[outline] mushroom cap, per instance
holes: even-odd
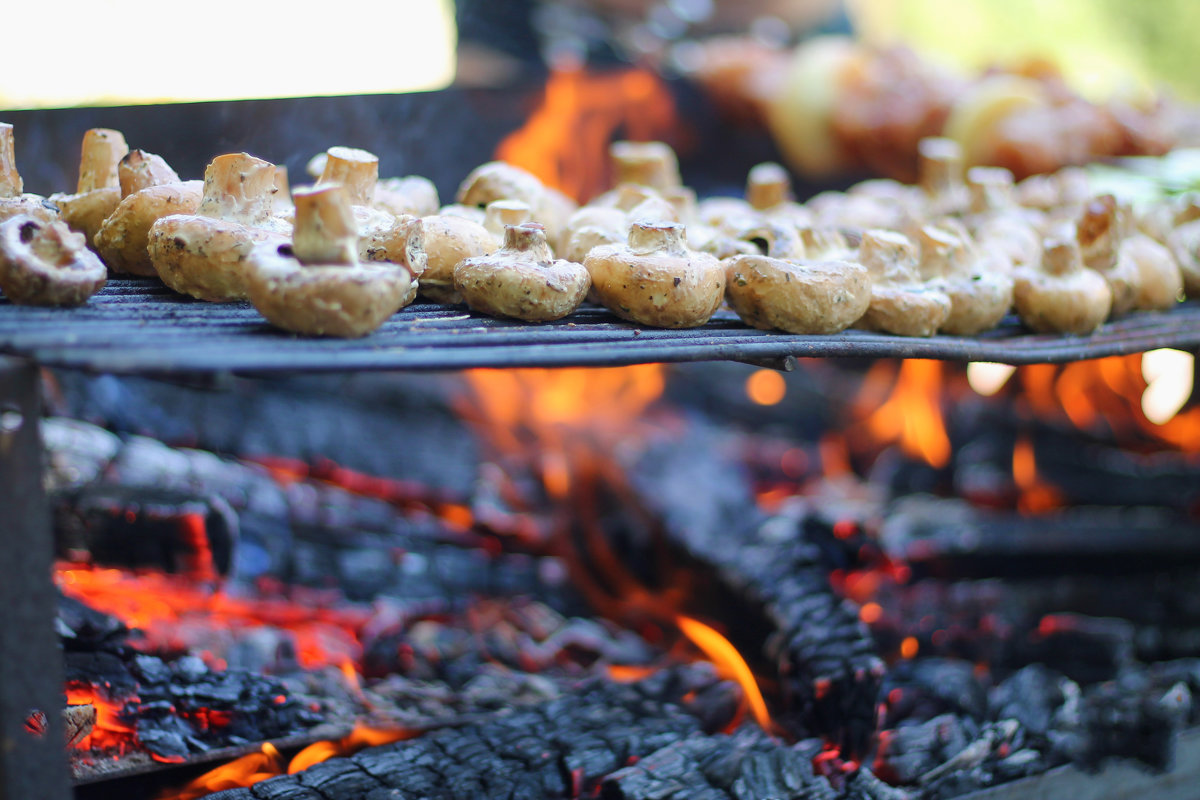
[[[1188,297],[1200,297],[1200,220],[1194,220],[1179,225],[1167,235],[1166,243],[1176,259],[1181,271],[1185,292]]]
[[[830,334],[844,330],[862,317],[871,303],[871,278],[865,267],[847,261],[799,262],[763,256],[737,256],[726,261],[726,296],[729,304],[744,322],[759,329],[778,329],[797,334]]]
[[[1013,303],[1013,280],[1006,272],[982,267],[975,273],[944,280],[939,287],[951,300],[951,312],[939,330],[954,335],[971,336],[996,327],[1008,312]]]
[[[420,277],[419,292],[437,302],[446,303],[462,303],[462,297],[454,287],[454,269],[460,261],[494,252],[500,246],[495,237],[481,224],[462,217],[446,215],[436,215],[422,218],[424,234],[424,246],[427,258],[426,269]]]
[[[118,168],[119,187],[123,198],[143,189],[153,186],[180,183],[181,181],[178,175],[160,156],[137,149],[126,154],[119,163]]]
[[[373,231],[371,236],[360,239],[358,246],[360,260],[374,262],[385,261],[401,265],[408,269],[414,279],[413,289],[415,296],[416,280],[425,272],[427,265],[427,253],[425,249],[425,226],[420,218],[406,215],[393,217],[393,222],[387,229]]]
[[[648,142],[616,141],[611,144],[609,152],[618,183],[635,183],[649,186],[660,192],[679,186],[681,182],[676,154],[670,146],[662,142],[652,141]]]
[[[203,190],[203,181],[189,181],[180,183],[151,186],[126,196],[101,226],[93,240],[94,247],[108,266],[115,271],[154,277],[156,273],[147,248],[150,229],[159,218],[176,214],[195,214],[200,204]]]
[[[583,301],[591,284],[587,270],[580,264],[564,260],[554,260],[541,225],[508,226],[504,246],[492,254],[462,260],[454,269],[454,285],[471,309],[488,314],[536,322],[557,320],[575,311]]]
[[[54,306],[74,306],[82,304],[105,285],[108,273],[100,259],[88,249],[82,235],[72,232],[62,221],[46,223],[29,215],[19,215],[0,223],[0,288],[12,303],[19,304]]]
[[[636,224],[631,227],[628,244],[603,246],[593,249],[584,264],[591,277],[596,297],[618,317],[652,326],[670,328],[696,327],[708,321],[722,302],[725,288],[725,270],[713,255],[687,250],[683,226],[674,223],[655,226]]]
[[[291,332],[309,335],[358,338],[375,330],[414,297],[412,276],[405,268],[385,264],[333,265],[302,265],[287,253],[290,248],[274,243],[263,243],[252,249],[245,273],[245,283],[250,301],[271,324]]]
[[[886,332],[902,336],[930,337],[941,328],[950,314],[952,307],[950,298],[941,290],[920,284],[902,285],[887,283],[875,283],[869,307],[859,322],[859,327]]]
[[[1148,236],[1136,234],[1123,240],[1119,249],[1117,259],[1119,266],[1127,262],[1135,265],[1139,273],[1138,287],[1133,306],[1139,310],[1168,310],[1175,305],[1183,294],[1182,274],[1179,265],[1168,248]]]
[[[436,214],[440,205],[437,188],[429,179],[419,176],[407,176],[382,179],[376,184],[374,195],[374,205],[397,216],[408,215],[420,217]]]
[[[914,283],[918,278],[918,252],[912,241],[902,234],[893,231],[877,229],[870,229],[863,233],[858,251],[857,260],[868,269],[876,283],[885,282],[895,282]]]
[[[287,237],[282,234],[229,221],[194,215],[170,215],[157,220],[150,229],[148,251],[155,270],[166,285],[178,292],[211,302],[227,302],[247,299],[246,266],[251,252],[259,242],[287,243]]]
[[[45,224],[49,224],[61,219],[58,207],[47,198],[38,195],[26,193],[14,197],[0,198],[0,222],[13,217],[23,215],[32,217]]]
[[[532,208],[540,208],[545,187],[540,180],[531,173],[519,167],[500,161],[492,161],[481,165],[472,170],[460,185],[456,195],[457,201],[462,204],[483,207],[496,200],[515,199],[524,201]]]
[[[116,209],[122,200],[120,187],[113,186],[95,189],[84,193],[68,194],[53,194],[48,199],[58,207],[62,220],[73,230],[84,235],[87,242],[91,242],[104,222]]]

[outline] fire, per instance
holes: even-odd
[[[221,790],[250,786],[281,774],[294,774],[331,758],[351,755],[366,747],[379,746],[415,737],[419,732],[406,729],[385,729],[359,724],[350,733],[338,740],[317,742],[303,749],[285,764],[283,756],[275,746],[268,742],[263,744],[261,750],[225,764],[197,778],[182,789],[164,792],[157,800],[193,800]]]
[[[66,687],[67,705],[91,704],[96,708],[96,721],[90,734],[77,742],[74,746],[77,750],[103,749],[114,749],[121,754],[137,747],[136,729],[122,718],[123,703],[118,703],[105,696],[97,687],[77,682],[69,682]],[[126,699],[137,700],[131,697]]]
[[[751,374],[747,380],[745,386],[747,396],[756,404],[769,406],[779,404],[786,395],[786,383],[781,375],[777,371],[768,369],[760,369]]]
[[[631,140],[652,140],[669,138],[676,125],[673,98],[661,80],[648,70],[638,69],[595,74],[573,69],[554,71],[547,83],[543,100],[522,128],[509,135],[498,147],[495,157],[530,171],[547,184],[578,200],[584,200],[606,189],[610,184],[607,162],[597,158],[618,135]]]
[[[370,612],[352,608],[323,608],[313,602],[299,602],[267,597],[239,597],[183,577],[157,573],[136,574],[128,571],[61,563],[56,568],[56,581],[63,592],[95,609],[115,616],[128,626],[144,632],[148,647],[158,650],[194,650],[204,643],[187,639],[195,631],[208,631],[216,635],[229,631],[244,631],[264,626],[287,629],[294,636],[299,664],[308,669],[359,661],[362,648],[356,633],[370,620]]]
[[[683,633],[712,660],[722,678],[734,680],[742,687],[746,700],[757,723],[766,730],[770,730],[771,720],[765,701],[751,670],[746,662],[731,643],[717,631],[707,625],[689,617],[678,615],[675,622]]]
[[[935,468],[942,468],[949,462],[951,450],[942,415],[943,365],[936,361],[911,359],[902,363],[895,381],[886,397],[884,387],[892,366],[887,362],[880,362],[873,367],[866,377],[856,402],[858,408],[866,412],[865,426],[876,443],[897,442],[908,456],[920,458]]]
[[[1061,507],[1063,501],[1059,492],[1053,487],[1043,482],[1038,476],[1035,451],[1031,440],[1023,434],[1017,440],[1014,446],[1012,465],[1014,484],[1019,492],[1017,503],[1018,510],[1031,514],[1043,513]]]

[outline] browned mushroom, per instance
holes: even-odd
[[[437,214],[440,202],[436,186],[429,179],[419,176],[407,176],[379,180],[374,191],[374,206],[399,216],[406,215],[421,217]]]
[[[245,266],[251,250],[260,242],[286,243],[288,239],[272,214],[275,179],[275,165],[244,153],[218,156],[206,167],[202,200],[195,215],[177,214],[159,218],[150,229],[148,249],[152,264],[162,280],[172,289],[207,301],[220,302],[246,299]]]
[[[690,250],[687,246],[684,227],[677,223],[636,223],[631,226],[627,245],[609,245],[596,248],[588,255],[584,265],[591,276],[596,296],[608,308],[622,318],[658,327],[675,328],[697,327],[708,321],[722,301],[725,287],[725,273],[717,259],[710,255]]]
[[[630,183],[648,186],[661,193],[678,187],[682,184],[676,154],[670,146],[661,142],[646,142],[618,141],[611,144],[609,152],[614,168],[615,184]]]
[[[118,183],[122,199],[148,187],[182,182],[177,173],[158,155],[136,149],[128,152],[118,163]]]
[[[1100,275],[1084,266],[1078,243],[1072,237],[1046,241],[1041,269],[1022,268],[1015,273],[1014,304],[1021,319],[1029,327],[1040,332],[1058,332],[1078,334],[1089,334],[1096,330],[1109,315],[1112,297],[1108,284]]]
[[[57,221],[46,223],[27,215],[18,215],[0,223],[0,287],[11,302],[18,304],[50,306],[74,306],[82,304],[106,284],[107,269],[96,255],[88,249],[83,236],[70,230],[65,223]]]
[[[518,200],[497,200],[488,204],[485,209],[484,227],[502,244],[507,238],[506,227],[520,225],[531,220],[531,209],[528,204]]]
[[[1111,314],[1115,316],[1126,313],[1135,307],[1140,292],[1141,268],[1135,259],[1118,259],[1118,251],[1122,242],[1130,233],[1133,227],[1128,210],[1120,206],[1111,194],[1090,199],[1084,206],[1083,211],[1076,225],[1076,236],[1085,266],[1101,274],[1108,283],[1112,294]]]
[[[749,205],[768,219],[776,219],[796,227],[809,226],[813,223],[813,215],[808,209],[794,201],[791,179],[786,169],[776,162],[764,162],[753,167],[748,173],[746,187],[746,199]]]
[[[968,206],[968,191],[964,183],[964,155],[961,145],[952,139],[937,137],[928,137],[918,141],[918,182],[926,197],[929,215],[935,217],[963,212]]]
[[[1116,271],[1125,272],[1124,262],[1131,262],[1139,275],[1137,282],[1138,290],[1133,302],[1133,308],[1139,310],[1168,310],[1178,303],[1184,294],[1182,274],[1178,263],[1168,248],[1144,234],[1134,234],[1124,239],[1119,246],[1117,257],[1118,266]]]
[[[581,264],[556,259],[546,239],[544,228],[538,222],[506,226],[504,245],[492,254],[463,260],[454,268],[454,284],[470,308],[487,314],[536,322],[557,320],[575,311],[583,301],[590,285],[588,273]]]
[[[470,173],[460,185],[457,194],[457,201],[462,204],[483,207],[496,200],[515,199],[527,203],[532,210],[532,218],[545,226],[548,240],[560,249],[564,241],[567,220],[578,206],[562,193],[544,185],[537,177],[525,170],[505,162],[493,161],[479,166]]]
[[[115,210],[121,199],[119,164],[129,151],[123,135],[115,130],[97,128],[88,130],[84,136],[81,151],[81,162],[77,187],[75,194],[55,193],[48,199],[59,208],[63,220],[71,229],[84,234],[89,245],[105,219]]]
[[[27,215],[47,224],[60,218],[57,208],[40,195],[23,193],[23,181],[19,173],[15,159],[15,144],[12,124],[0,123],[0,221],[19,215]]]
[[[871,303],[871,277],[864,266],[846,261],[805,261],[802,239],[791,227],[775,222],[744,233],[745,237],[764,240],[769,244],[765,255],[742,255],[725,260],[726,296],[730,306],[742,320],[753,327],[764,329],[778,329],[797,334],[830,334],[844,330],[862,317]]]
[[[357,224],[349,197],[339,184],[330,184],[294,191],[295,209],[294,241],[290,247],[270,242],[260,244],[251,251],[245,279],[251,303],[275,326],[296,333],[350,338],[363,336],[377,329],[412,297],[413,276],[403,266],[379,262],[364,265],[358,262]]]
[[[907,237],[891,231],[870,230],[863,233],[857,259],[870,273],[873,281],[871,304],[857,326],[904,336],[932,336],[945,322],[951,313],[952,305],[949,297],[939,289],[921,282],[918,272],[917,249]]]
[[[170,215],[196,213],[202,201],[204,181],[189,181],[147,187],[124,197],[98,230],[94,239],[94,247],[107,265],[115,271],[153,277],[157,274],[151,260],[148,248],[150,230],[156,221]]]

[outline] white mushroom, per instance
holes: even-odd
[[[1096,330],[1109,315],[1112,297],[1108,284],[1100,275],[1084,266],[1078,244],[1073,238],[1046,241],[1041,269],[1023,268],[1015,272],[1014,305],[1023,322],[1035,331],[1089,334]]]
[[[0,223],[0,287],[11,302],[16,304],[50,306],[74,306],[82,304],[106,284],[107,269],[96,255],[87,248],[83,235],[70,230],[65,223],[58,221],[46,223],[27,215],[18,215]]]
[[[45,198],[39,195],[23,193],[23,181],[19,173],[15,159],[15,144],[12,124],[0,123],[0,221],[19,215],[26,215],[48,224],[59,219],[58,209]]]
[[[939,289],[922,283],[919,277],[917,251],[912,242],[901,234],[889,231],[869,230],[863,233],[857,260],[870,272],[873,282],[871,304],[857,326],[904,336],[932,336],[950,316],[952,304],[948,295]]]
[[[81,148],[81,162],[76,192],[72,194],[56,193],[48,199],[58,207],[63,220],[73,230],[82,233],[90,245],[104,220],[117,208],[122,198],[119,174],[119,163],[130,152],[123,135],[117,130],[95,128],[85,132]]]

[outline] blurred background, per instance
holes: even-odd
[[[1200,99],[1200,74],[1191,62],[1195,33],[1200,30],[1200,4],[1190,0],[1056,0],[784,0],[725,2],[718,0],[601,0],[536,3],[531,0],[393,0],[343,0],[314,14],[262,0],[214,0],[193,4],[130,0],[63,0],[55,5],[56,22],[48,25],[46,8],[31,2],[6,4],[6,40],[7,69],[0,70],[0,109],[277,97],[407,92],[445,88],[456,80],[473,85],[502,82],[523,63],[605,59],[640,61],[662,55],[664,44],[715,33],[748,32],[786,45],[814,31],[852,30],[867,41],[907,42],[922,53],[952,65],[973,68],[1014,59],[1043,58],[1059,64],[1075,88],[1086,96],[1168,87],[1184,99]]]

